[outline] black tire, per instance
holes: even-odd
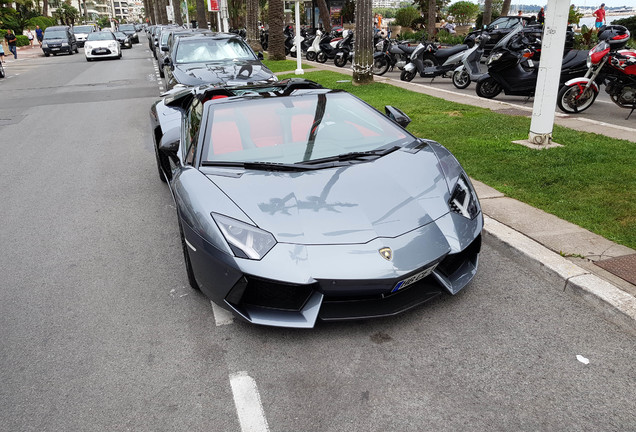
[[[344,54],[340,56],[337,55],[334,59],[334,64],[338,67],[344,67],[347,63],[347,55]]]
[[[50,53],[44,53],[45,57],[49,57],[50,55]]]
[[[68,53],[69,55],[73,55],[73,51],[72,48],[70,48]]]
[[[491,99],[497,96],[502,90],[502,86],[493,79],[489,77],[488,79],[477,81],[476,92],[478,96],[486,98]]]
[[[409,82],[412,81],[416,74],[416,71],[410,72],[406,70],[403,70],[400,75],[400,79],[403,81]]]
[[[327,57],[325,53],[321,51],[318,54],[317,52],[316,61],[320,63],[324,63],[327,61]]]
[[[309,61],[315,61],[316,59],[316,52],[314,51],[308,51],[306,54],[306,59]]]
[[[79,53],[79,49],[77,45],[76,44],[75,53]]]
[[[0,78],[4,78],[5,76],[5,74],[3,66],[0,63]]]
[[[117,59],[121,59],[122,58],[122,54],[120,50],[118,57],[117,58]]]
[[[162,156],[158,149],[156,145],[154,147],[157,167],[160,180],[165,183],[167,182],[167,178],[162,169],[162,167],[168,171],[169,169],[169,163],[166,158],[165,156]]]
[[[193,272],[191,261],[189,255],[188,247],[186,243],[181,224],[179,221],[179,228],[181,240],[183,254],[187,277],[189,283],[192,288],[199,291],[200,289]]]
[[[89,62],[93,59],[87,57],[86,60],[88,62]]]
[[[588,108],[593,104],[598,94],[598,93],[592,85],[586,92],[579,85],[575,84],[570,86],[563,86],[558,93],[557,104],[560,110],[566,113],[573,114],[579,113],[586,110]]]
[[[373,68],[372,72],[376,75],[380,76],[386,73],[388,70],[390,66],[388,61],[387,61],[386,57],[379,57],[374,59]]]
[[[459,89],[465,89],[470,85],[471,81],[470,75],[466,69],[462,69],[462,70],[454,72],[452,76],[452,81],[455,87]]]
[[[429,54],[423,57],[423,64],[424,68],[433,67],[439,65],[439,61],[433,55]]]
[[[165,78],[165,74],[163,68],[164,67],[159,67],[159,73],[161,78]]]

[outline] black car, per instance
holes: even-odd
[[[69,54],[78,53],[78,45],[74,34],[69,26],[51,26],[46,28],[43,38],[42,47],[42,51],[46,57],[50,56],[51,54],[56,55],[59,53],[65,52]]]
[[[188,86],[196,86],[204,84],[217,84],[240,85],[269,82],[276,82],[277,78],[260,60],[250,47],[240,36],[229,33],[215,33],[213,34],[198,34],[186,35],[176,38],[163,63],[166,85],[167,89],[171,89],[177,84]]]
[[[115,37],[120,44],[121,47],[129,49],[132,48],[132,42],[130,36],[120,31],[115,31],[113,33]]]
[[[122,32],[131,37],[132,44],[133,43],[139,43],[139,38],[134,24],[121,24],[118,26],[118,30]]]
[[[529,17],[523,16],[504,16],[496,19],[482,29],[471,31],[466,38],[487,34],[489,38],[484,47],[484,56],[489,56],[492,49],[499,41],[513,30],[520,23],[526,27],[525,34],[532,34],[536,37],[540,38],[543,32],[543,26],[537,23]],[[573,48],[574,40],[574,33],[570,25],[567,28],[565,50],[567,52]]]

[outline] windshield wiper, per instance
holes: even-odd
[[[352,161],[356,160],[361,161],[374,160],[393,152],[401,148],[400,146],[394,146],[386,149],[380,149],[368,151],[344,153],[339,155],[305,161],[304,164],[317,165],[332,162],[339,162]]]
[[[234,167],[254,170],[275,171],[300,171],[317,169],[316,167],[310,166],[306,166],[303,164],[290,164],[266,162],[243,162],[221,161],[203,161],[200,166],[209,167]]]

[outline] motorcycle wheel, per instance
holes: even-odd
[[[491,78],[487,78],[489,79],[483,80],[478,82],[476,88],[476,92],[478,96],[486,98],[491,99],[497,96],[502,90],[501,85]]]
[[[306,59],[309,61],[315,61],[316,59],[316,55],[315,51],[308,51],[306,54]]]
[[[318,53],[316,57],[316,61],[320,63],[325,63],[327,59],[327,57],[325,53],[321,51],[321,52]]]
[[[468,87],[471,83],[471,79],[469,74],[464,68],[460,71],[455,71],[452,76],[452,81],[455,87],[459,89],[464,89]]]
[[[334,59],[334,64],[338,67],[343,67],[346,65],[347,61],[347,57],[344,55],[337,55]]]
[[[580,85],[575,84],[570,86],[563,86],[558,93],[557,104],[558,106],[563,112],[572,114],[575,113],[579,113],[590,107],[594,102],[598,94],[592,86],[586,92]]]
[[[412,81],[415,76],[416,72],[410,72],[406,70],[403,70],[401,73],[400,78],[402,81],[406,81],[408,82]]]
[[[372,69],[373,74],[380,76],[384,74],[388,71],[390,65],[389,64],[385,57],[379,57],[374,60],[373,67],[373,71]]]
[[[439,62],[434,56],[430,55],[425,55],[422,60],[424,68],[433,67],[439,65]]]

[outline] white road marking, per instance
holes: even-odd
[[[230,375],[230,382],[242,432],[268,432],[269,428],[263,410],[256,383],[246,372],[240,372]]]
[[[232,313],[222,308],[211,301],[211,303],[216,324],[216,326],[227,325],[232,324],[234,319]]]
[[[576,356],[577,360],[586,365],[589,364],[589,359],[581,355],[578,355]]]

